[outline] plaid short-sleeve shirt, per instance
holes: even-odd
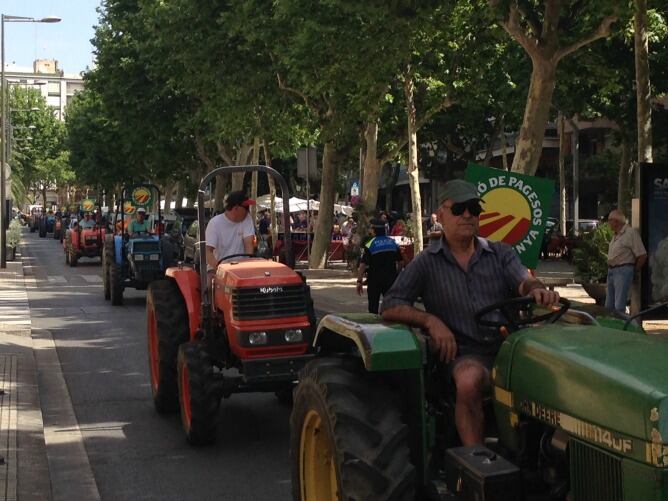
[[[501,342],[501,337],[495,330],[478,326],[473,315],[481,309],[497,302],[517,296],[520,283],[530,275],[510,245],[477,237],[475,244],[475,251],[469,262],[468,271],[464,271],[457,262],[444,239],[433,242],[425,251],[417,255],[399,276],[383,299],[382,311],[398,305],[412,305],[421,297],[426,311],[439,317],[452,331],[459,346],[459,353],[473,352],[482,354],[495,353]],[[485,318],[493,319],[491,315]]]

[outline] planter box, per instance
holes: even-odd
[[[597,305],[604,305],[606,297],[607,289],[607,283],[583,283],[582,286],[583,288],[591,298],[595,300]]]

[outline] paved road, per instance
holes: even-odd
[[[41,239],[35,234],[25,233],[23,252],[34,338],[46,348],[53,341],[58,358],[37,355],[39,386],[45,425],[45,435],[54,499],[74,499],[99,497],[104,500],[286,500],[290,498],[290,482],[287,458],[289,408],[282,405],[270,394],[235,395],[222,402],[217,445],[194,449],[185,442],[177,415],[163,418],[154,411],[150,395],[146,344],[145,291],[126,290],[124,307],[113,307],[103,299],[100,260],[81,259],[77,268],[66,267],[61,245],[51,238]],[[93,474],[87,483],[87,471]]]

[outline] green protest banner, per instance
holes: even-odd
[[[480,224],[479,235],[494,241],[501,241],[513,246],[525,267],[535,269],[537,265],[543,236],[556,183],[548,179],[535,177],[482,166],[470,163],[465,171],[465,179],[475,184],[482,199],[484,212],[480,215]]]

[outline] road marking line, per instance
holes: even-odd
[[[91,283],[101,283],[102,281],[102,277],[98,275],[81,275],[81,276],[86,282]]]
[[[49,283],[67,283],[67,281],[65,277],[63,276],[47,276],[47,279]]]

